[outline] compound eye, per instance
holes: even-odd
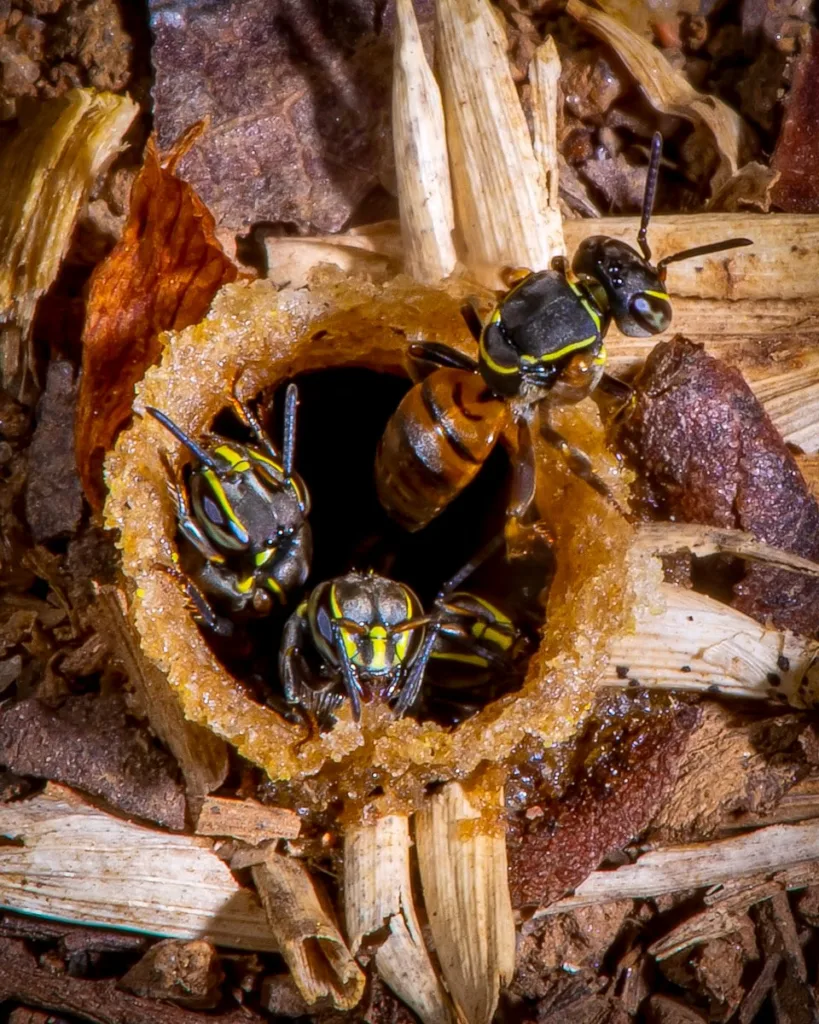
[[[202,510],[209,521],[212,525],[223,527],[226,523],[225,518],[215,501],[207,495],[203,495]]]
[[[628,311],[636,326],[644,331],[649,335],[659,334],[669,326],[672,316],[671,304],[667,298],[646,292],[639,292],[631,298],[629,302]],[[625,329],[623,333],[630,334]]]

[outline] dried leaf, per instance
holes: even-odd
[[[187,155],[180,168],[224,229],[241,234],[254,222],[293,223],[301,233],[340,231],[367,195],[383,181],[391,188],[392,142],[389,129],[389,94],[392,76],[391,47],[381,24],[384,5],[374,0],[360,0],[349,8],[295,0],[221,0],[216,7],[210,0],[150,0],[152,47],[154,118],[160,144],[167,147],[190,123],[207,116],[214,128],[199,148]]]
[[[121,147],[123,137],[139,109],[129,98],[85,89],[72,89],[60,98],[40,104],[36,116],[12,142],[7,142],[0,163],[0,180],[4,183],[0,211],[0,323],[8,326],[0,331],[0,380],[4,388],[23,387],[29,356],[27,343],[37,301],[55,279],[71,239],[78,212],[100,172]]]
[[[77,460],[85,492],[94,508],[100,508],[105,497],[99,471],[103,455],[130,414],[134,386],[161,353],[160,332],[196,324],[208,310],[211,300],[222,284],[235,280],[238,269],[225,255],[215,237],[213,217],[190,186],[174,173],[176,164],[195,138],[195,130],[181,140],[163,167],[153,139],[147,143],[144,166],[134,185],[129,218],[120,241],[92,277],[83,345],[83,363],[76,424]]]

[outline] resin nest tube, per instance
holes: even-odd
[[[388,707],[369,705],[357,725],[344,705],[332,731],[312,735],[251,698],[246,688],[221,665],[192,618],[185,592],[164,568],[174,563],[176,522],[161,453],[168,450],[173,462],[186,458],[152,417],[138,415],[105,463],[109,491],[105,524],[119,531],[124,573],[130,582],[132,617],[147,656],[165,673],[188,718],[214,731],[276,780],[305,781],[311,801],[344,794],[346,800],[363,805],[378,785],[406,809],[417,806],[426,783],[469,777],[479,765],[508,763],[525,737],[535,735],[550,745],[568,740],[590,706],[609,640],[629,625],[641,593],[653,593],[656,567],[648,560],[629,562],[631,528],[612,506],[568,470],[553,452],[538,446],[538,508],[554,536],[557,569],[551,587],[545,632],[521,690],[498,700],[452,731],[407,717],[396,720]],[[224,405],[235,379],[241,396],[249,398],[301,373],[345,366],[402,374],[408,337],[438,340],[468,351],[472,344],[459,313],[464,293],[424,287],[402,276],[381,287],[326,270],[315,273],[309,289],[278,291],[266,281],[229,285],[218,295],[208,316],[198,325],[167,337],[163,361],[148,373],[139,389],[136,412],[148,405],[160,408],[193,437],[205,432]],[[582,406],[560,412],[559,429],[590,453],[596,467],[624,503],[627,480],[605,447],[595,409]]]

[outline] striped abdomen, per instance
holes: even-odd
[[[505,403],[491,394],[479,374],[461,369],[442,368],[437,370],[409,391],[388,423],[376,456],[376,486],[379,500],[388,513],[409,531],[416,531],[427,525],[471,482],[493,449],[505,424],[507,412]]]

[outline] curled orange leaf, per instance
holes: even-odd
[[[215,220],[193,189],[173,172],[177,162],[205,127],[198,125],[184,135],[163,165],[153,139],[148,142],[143,167],[134,184],[129,215],[121,240],[93,273],[83,340],[83,361],[76,422],[76,456],[82,484],[93,508],[101,508],[105,494],[101,473],[102,458],[131,414],[135,385],[161,354],[160,334],[164,331],[182,329],[201,320],[220,286],[237,278],[237,268],[225,254],[214,233]]]

